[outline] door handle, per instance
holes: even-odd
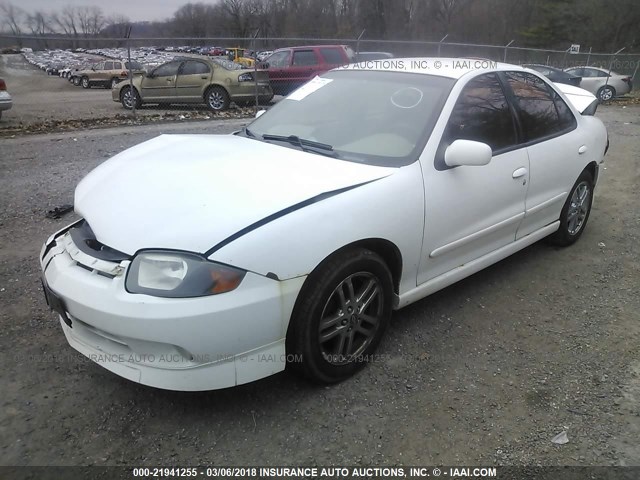
[[[588,150],[588,148],[585,144],[578,149],[578,153],[581,155],[587,152]]]
[[[528,171],[526,168],[522,167],[515,170],[512,175],[513,178],[516,179],[520,178],[526,175],[527,175]]]
[[[165,80],[168,82],[172,82],[174,80],[171,78]]]

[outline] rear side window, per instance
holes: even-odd
[[[460,95],[448,123],[445,134],[445,140],[449,144],[458,139],[471,140],[488,144],[494,152],[510,147],[517,143],[517,138],[514,120],[500,82],[495,74],[485,74],[474,79],[467,84]]]
[[[122,69],[122,63],[120,62],[114,62],[114,69]]]
[[[107,70],[113,70],[114,67],[113,62],[105,62],[104,65],[104,69]]]
[[[576,123],[575,119],[568,107],[556,92],[552,91],[543,80],[534,75],[521,72],[506,72],[505,75],[508,83],[514,93],[526,142],[534,141],[546,137],[558,135],[574,127]]]
[[[315,52],[311,50],[301,50],[299,51],[294,51],[293,60],[293,66],[308,66],[317,65],[318,63]]]
[[[325,63],[335,65],[341,65],[345,62],[339,50],[334,48],[321,48],[320,53]]]
[[[183,64],[181,72],[182,75],[206,74],[210,73],[210,68],[205,64],[201,62],[193,61],[188,61]]]

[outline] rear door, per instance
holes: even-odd
[[[181,61],[174,61],[162,65],[158,67],[151,72],[151,76],[144,77],[141,84],[141,93],[144,101],[159,102],[168,102],[176,100],[176,81],[179,69],[182,63]]]
[[[318,72],[322,70],[321,66],[321,60],[315,49],[306,49],[302,50],[294,50],[290,72],[291,78],[300,85],[305,83],[315,76]]]
[[[114,61],[105,61],[101,70],[97,71],[97,75],[95,79],[101,82],[108,82],[114,67]]]
[[[176,83],[176,96],[179,101],[194,102],[203,101],[205,88],[210,84],[212,72],[211,67],[206,62],[195,60],[188,60],[183,63],[179,70]]]
[[[582,132],[577,129],[577,122],[571,110],[558,94],[543,80],[535,75],[523,72],[504,72],[503,76],[508,92],[513,98],[530,161],[530,176],[525,209],[525,216],[516,236],[521,238],[559,219],[561,210],[569,192],[582,169],[580,156],[587,152],[587,140]]]

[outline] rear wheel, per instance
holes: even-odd
[[[561,212],[559,229],[549,237],[549,241],[554,244],[560,246],[568,246],[576,242],[582,234],[589,218],[593,199],[594,180],[592,175],[588,170],[584,170],[574,185],[570,193]]]
[[[84,89],[89,89],[90,87],[90,83],[88,77],[82,77],[81,84]]]
[[[142,103],[137,91],[134,88],[132,93],[131,87],[127,86],[122,89],[120,93],[120,100],[124,108],[130,110],[134,108],[140,108]]]
[[[216,86],[210,88],[205,95],[205,101],[209,109],[216,111],[223,111],[229,109],[230,100],[229,96],[225,89],[221,87]]]
[[[287,354],[293,354],[295,362],[290,365],[311,379],[321,383],[334,383],[345,379],[354,374],[368,362],[381,340],[391,315],[393,286],[390,272],[382,258],[374,252],[364,249],[355,249],[338,253],[321,264],[307,279],[294,309],[287,338]]]
[[[615,89],[612,87],[608,85],[602,87],[598,90],[597,95],[598,99],[602,102],[604,102],[612,100],[615,96]]]
[[[80,77],[76,77],[78,76],[74,77],[73,76],[72,82],[74,86],[79,86],[81,81]]]

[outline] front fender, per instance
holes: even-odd
[[[423,178],[418,161],[411,165],[400,168],[392,175],[357,187],[294,211],[245,234],[210,254],[209,259],[252,271],[264,275],[275,276],[281,280],[307,275],[328,256],[342,247],[364,239],[381,239],[389,241],[398,247],[403,259],[402,276],[399,287],[400,293],[415,288],[424,228],[424,195]]]

